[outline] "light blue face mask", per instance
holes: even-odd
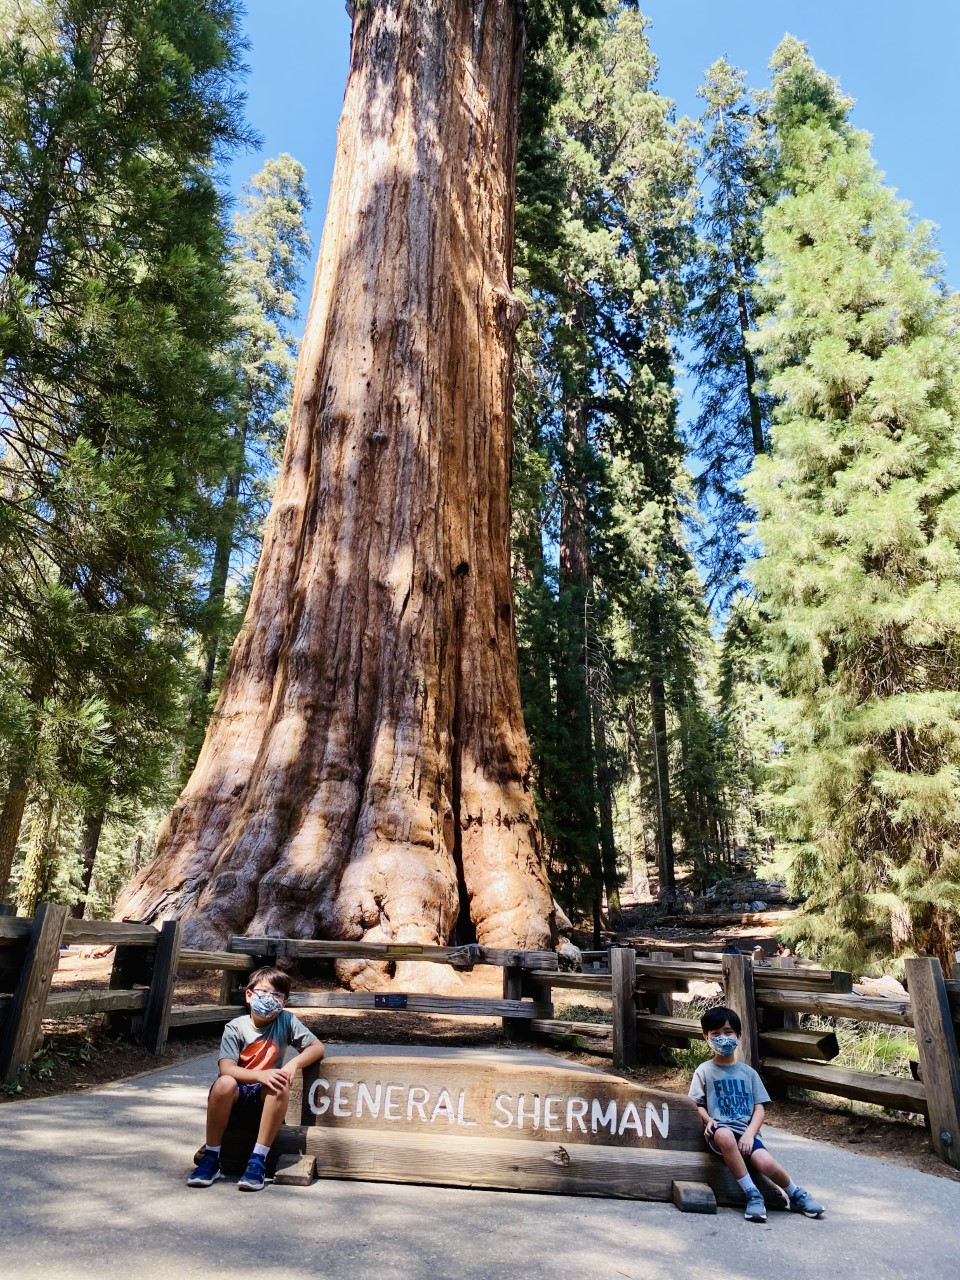
[[[708,1038],[708,1043],[715,1053],[721,1056],[727,1056],[734,1053],[739,1043],[739,1038],[735,1035],[718,1034]]]
[[[272,1020],[283,1010],[283,1000],[275,994],[257,992],[252,994],[250,1004],[251,1012],[260,1019]]]

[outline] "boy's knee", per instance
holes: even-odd
[[[211,1088],[210,1095],[211,1098],[224,1099],[228,1098],[235,1099],[240,1091],[236,1080],[229,1076],[219,1076]]]
[[[733,1131],[727,1128],[717,1128],[712,1135],[713,1142],[719,1149],[724,1150],[730,1149],[737,1146],[737,1141],[736,1136]]]

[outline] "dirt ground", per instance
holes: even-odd
[[[0,1088],[0,1103],[88,1089],[216,1050],[221,1036],[211,1028],[185,1029],[172,1035],[159,1059],[107,1032],[102,1017],[79,1017],[44,1023],[44,1042],[28,1076],[15,1088]],[[790,1132],[843,1147],[855,1147],[863,1153],[945,1178],[960,1179],[932,1153],[927,1133],[919,1118],[898,1117],[860,1104],[806,1098],[801,1101],[777,1101],[768,1108],[768,1122]],[[456,1018],[392,1012],[300,1011],[303,1021],[326,1042],[452,1045],[496,1045],[504,1043],[500,1023],[480,1018]],[[73,949],[64,953],[54,982],[56,989],[102,988],[108,984],[112,957],[82,955]],[[621,1074],[649,1086],[686,1092],[690,1072],[680,1067],[652,1062]],[[174,997],[177,1004],[217,1003],[219,974],[181,978]],[[499,995],[500,970],[479,969],[463,978],[470,995]],[[610,1058],[553,1041],[546,1047],[576,1062],[611,1070]],[[577,991],[566,1001],[580,1009],[596,1002],[599,1017],[603,1001]],[[311,979],[311,987],[334,986],[333,982]],[[557,1016],[563,1016],[564,1000],[557,998]]]

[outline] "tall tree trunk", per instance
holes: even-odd
[[[662,668],[661,624],[659,611],[656,605],[651,605],[648,614],[651,645],[653,652],[650,691],[653,734],[653,769],[657,806],[659,886],[661,894],[673,893],[676,889],[673,846],[673,826],[666,713],[666,692],[661,672]]]
[[[12,871],[31,782],[32,774],[25,760],[17,758],[11,769],[6,792],[0,814],[0,900],[6,894]]]
[[[541,858],[519,695],[508,546],[512,339],[521,309],[512,294],[513,184],[522,35],[516,0],[382,0],[355,10],[350,70],[327,220],[293,402],[291,427],[247,618],[232,652],[221,696],[193,776],[160,831],[157,855],[124,893],[117,912],[139,919],[187,916],[187,945],[217,946],[232,932],[434,942],[452,937],[459,907],[460,867],[476,937],[487,945],[550,946],[556,939],[552,902]]]
[[[755,390],[757,374],[752,354],[747,344],[747,336],[751,329],[745,290],[740,286],[737,291],[738,320],[742,342],[741,351],[748,402],[751,428],[751,439],[754,455],[761,456],[766,450],[762,416],[759,399]]]
[[[728,227],[731,256],[737,283],[736,293],[738,321],[741,339],[741,357],[744,369],[744,378],[747,394],[753,452],[755,456],[761,456],[766,450],[766,446],[760,402],[755,390],[757,379],[755,363],[747,341],[748,335],[752,328],[746,292],[744,254],[740,247],[741,234],[733,209],[733,199],[728,171],[725,163],[722,168],[722,176],[725,200],[725,210]]]
[[[24,815],[34,775],[34,754],[32,747],[40,733],[40,713],[53,681],[50,672],[44,670],[34,676],[27,694],[27,699],[34,709],[29,727],[21,742],[12,751],[8,766],[7,788],[0,812],[0,901],[7,892],[18,845]]]
[[[588,536],[588,505],[582,465],[588,445],[586,408],[583,396],[573,394],[564,406],[564,458],[561,494],[561,518],[559,566],[561,644],[556,679],[557,713],[566,730],[569,769],[563,828],[556,839],[568,867],[575,867],[577,879],[589,877],[592,887],[595,950],[601,948],[601,914],[604,883],[600,833],[595,800],[596,757],[592,721],[587,604],[591,581]]]
[[[71,915],[75,918],[82,919],[84,915],[101,835],[106,811],[102,808],[95,812],[85,813],[80,847],[81,865],[80,897],[71,910]]]
[[[621,918],[620,877],[617,866],[617,855],[614,826],[613,783],[613,769],[607,744],[606,725],[602,708],[594,701],[593,708],[594,740],[596,753],[599,830],[603,882],[606,893],[611,927],[619,927]]]
[[[18,915],[33,916],[39,903],[47,898],[54,878],[57,840],[58,814],[55,802],[46,797],[37,806],[31,827],[18,887]]]

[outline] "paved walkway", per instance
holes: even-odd
[[[718,1216],[680,1215],[671,1205],[371,1183],[322,1181],[309,1188],[269,1187],[257,1196],[239,1194],[231,1180],[197,1191],[183,1185],[201,1137],[206,1090],[216,1071],[214,1054],[97,1091],[0,1106],[0,1274],[7,1280],[38,1276],[69,1280],[200,1280],[293,1280],[300,1276],[342,1280],[791,1280],[957,1280],[960,1251],[960,1184],[771,1130],[770,1143],[791,1171],[828,1204],[828,1216],[819,1222],[777,1212],[764,1227],[746,1223],[737,1211],[722,1208]]]

